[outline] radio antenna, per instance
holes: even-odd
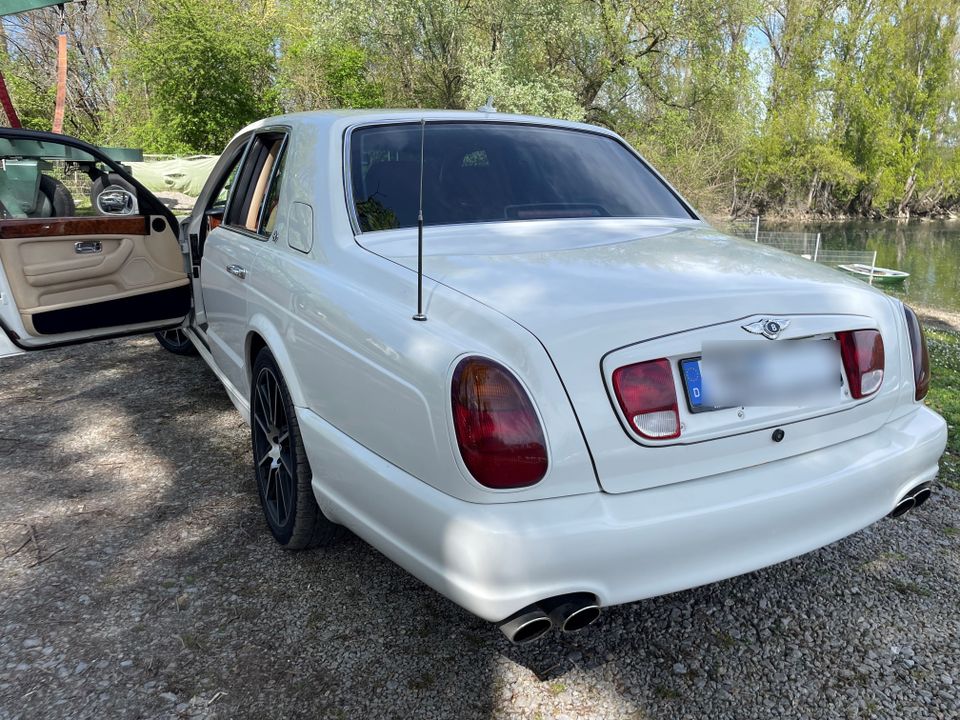
[[[420,158],[418,225],[417,287],[417,312],[412,319],[416,321],[426,321],[427,317],[423,312],[423,230],[424,226],[423,211],[423,187],[424,163],[425,119],[421,117]]]

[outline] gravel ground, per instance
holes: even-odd
[[[149,337],[65,349],[3,362],[0,378],[0,418],[0,718],[242,717],[403,718],[949,718],[960,714],[960,492],[939,486],[932,502],[898,521],[885,521],[826,549],[765,570],[702,588],[607,610],[596,625],[577,635],[554,635],[532,647],[512,648],[493,626],[470,616],[349,535],[330,550],[290,555],[275,547],[263,524],[252,479],[248,432],[202,360],[168,355]]]

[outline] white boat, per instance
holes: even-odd
[[[845,271],[858,276],[867,278],[877,282],[893,283],[902,282],[911,275],[908,272],[860,263],[838,264],[839,268]]]

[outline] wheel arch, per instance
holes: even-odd
[[[303,407],[304,403],[299,377],[295,370],[289,354],[286,349],[282,336],[276,328],[262,315],[255,315],[251,319],[245,340],[245,347],[244,351],[246,384],[245,392],[249,393],[253,380],[253,368],[257,356],[262,349],[267,348],[273,356],[280,370],[295,405]]]

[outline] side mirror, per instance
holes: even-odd
[[[208,233],[222,224],[224,217],[224,207],[213,207],[206,210],[204,213],[206,220]]]
[[[105,188],[96,198],[96,205],[99,212],[105,215],[133,215],[137,213],[138,209],[137,200],[134,194],[128,190],[117,185],[112,185]]]

